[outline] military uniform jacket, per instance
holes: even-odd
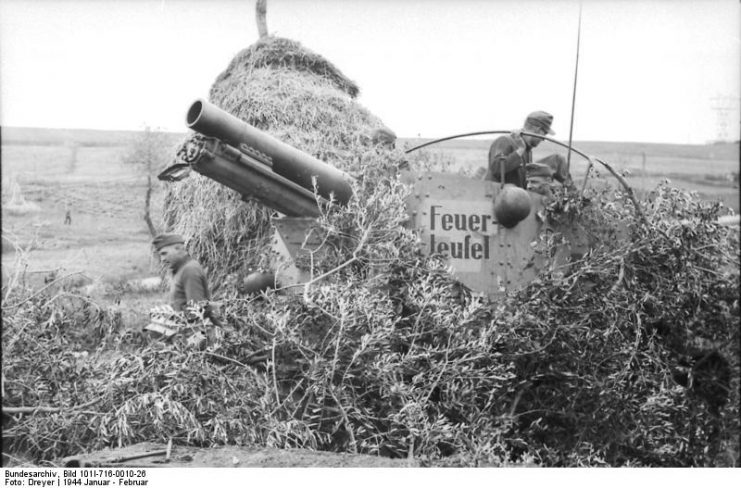
[[[188,256],[181,265],[174,271],[170,293],[170,303],[174,310],[179,311],[184,311],[188,302],[198,302],[211,299],[207,279],[205,272],[198,262]]]
[[[494,181],[501,182],[502,163],[504,166],[504,182],[514,184],[522,188],[526,188],[526,165],[532,162],[532,155],[531,150],[528,146],[522,156],[516,153],[518,146],[514,140],[514,136],[510,134],[501,136],[492,143],[489,150],[488,161],[488,169],[484,179]]]
[[[532,149],[525,144],[525,151],[521,157],[516,151],[518,147],[512,135],[503,135],[492,143],[489,150],[488,169],[484,179],[494,181],[501,182],[502,163],[505,173],[505,183],[515,184],[519,187],[528,189],[532,186],[537,187],[554,180],[563,184],[571,182],[571,178],[566,167],[566,162],[563,156],[555,154],[540,159],[536,162],[532,162]]]

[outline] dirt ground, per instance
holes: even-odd
[[[118,449],[110,449],[83,455],[68,457],[59,461],[59,467],[108,466],[145,467],[239,467],[249,468],[264,467],[414,467],[420,466],[415,460],[383,458],[375,456],[313,451],[302,449],[286,449],[232,446],[215,448],[200,448],[173,446],[168,457],[166,444],[142,443]]]

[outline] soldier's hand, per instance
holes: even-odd
[[[573,180],[570,175],[568,175],[563,182],[563,186],[567,188],[569,190],[575,190],[576,186]]]
[[[525,153],[526,147],[525,141],[524,141],[521,130],[517,130],[512,132],[512,138],[515,144],[516,148],[516,152],[521,156]]]

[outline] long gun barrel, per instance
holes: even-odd
[[[192,104],[187,113],[186,122],[188,127],[206,136],[216,138],[237,149],[251,148],[270,157],[273,172],[291,181],[308,190],[314,191],[313,178],[316,178],[317,193],[328,200],[332,194],[335,200],[342,204],[347,203],[352,195],[351,176],[344,172],[265,133],[210,103],[202,99],[198,99]]]

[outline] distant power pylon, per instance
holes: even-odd
[[[739,136],[739,122],[737,115],[739,112],[739,98],[731,96],[716,96],[711,99],[711,107],[716,113],[716,142],[724,142],[738,140]]]

